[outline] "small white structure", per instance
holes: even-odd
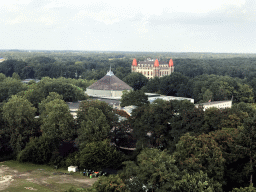
[[[68,169],[69,172],[77,172],[78,170],[78,166],[69,166]]]

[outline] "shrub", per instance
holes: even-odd
[[[52,151],[53,147],[52,140],[46,137],[40,137],[38,138],[30,138],[30,140],[27,144],[25,148],[18,154],[17,159],[20,162],[31,162],[37,164],[44,164],[49,162],[52,156]]]
[[[109,177],[103,176],[102,176],[93,184],[92,189],[97,191],[108,192],[126,192],[130,191],[126,188],[124,181],[118,176],[120,175],[110,175]]]

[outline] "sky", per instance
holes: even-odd
[[[50,50],[70,50],[93,51],[122,51],[145,52],[204,52],[227,53],[256,53],[256,0],[250,0],[159,0],[155,1],[129,0],[130,1],[110,0],[105,1],[99,0],[1,0],[0,5],[0,49]]]

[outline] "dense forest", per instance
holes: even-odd
[[[31,162],[37,164],[57,165],[63,167],[76,165],[83,169],[100,170],[104,168],[118,169],[118,174],[100,177],[92,187],[84,190],[91,191],[198,191],[256,191],[253,185],[256,181],[256,108],[254,103],[256,94],[256,55],[250,54],[173,53],[144,53],[122,52],[26,51],[11,50],[0,52],[0,57],[7,59],[0,63],[0,160],[13,159],[21,162]],[[125,94],[121,100],[121,106],[133,104],[138,106],[129,117],[120,110],[113,109],[104,102],[90,99],[84,94],[85,88],[105,75],[110,66],[115,75],[134,88],[133,92]],[[175,72],[168,76],[149,80],[140,73],[131,73],[131,65],[133,58],[143,60],[149,57],[163,60],[174,59]],[[148,102],[144,92],[158,93],[168,95],[194,98],[196,103],[211,101],[229,100],[233,99],[232,108],[222,110],[214,108],[204,110],[187,101],[172,101],[156,100],[152,103]],[[77,119],[73,119],[66,102],[80,101]],[[26,85],[20,81],[27,78],[40,79],[40,82],[32,81]],[[134,151],[121,150],[120,146],[129,148],[136,147]],[[127,120],[119,121],[118,116],[125,116]]]

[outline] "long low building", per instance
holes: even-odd
[[[166,101],[177,100],[187,100],[194,104],[194,99],[190,98],[181,97],[169,96],[161,96],[163,95],[160,96],[148,97],[148,100],[151,104],[154,100],[158,99],[162,99]]]
[[[232,106],[232,100],[228,100],[226,101],[216,101],[203,103],[197,104],[195,104],[195,108],[196,107],[202,106],[203,108],[203,110],[210,108],[214,108],[213,107],[220,109],[231,108]]]

